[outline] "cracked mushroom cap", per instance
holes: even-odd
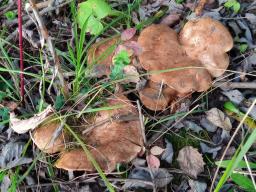
[[[61,125],[60,121],[56,120],[53,121],[48,119],[48,120],[40,125],[34,130],[32,134],[35,145],[41,150],[46,153],[52,154],[53,153],[59,152],[65,149],[65,141],[67,138],[66,134],[62,131],[60,135],[55,138],[54,137],[55,133],[56,135],[56,131]]]
[[[139,92],[140,99],[143,105],[147,108],[153,111],[161,111],[166,109],[172,100],[174,100],[177,96],[177,92],[169,87],[156,83],[149,81],[145,87],[140,91]]]
[[[192,59],[196,59],[200,60],[203,65],[210,73],[213,77],[217,77],[223,74],[227,68],[229,64],[229,56],[225,53],[232,49],[233,45],[233,40],[231,35],[227,28],[220,22],[216,20],[212,19],[208,17],[192,20],[187,22],[181,31],[179,35],[180,41],[187,53]]]
[[[138,114],[135,109],[127,98],[123,96],[120,96],[109,99],[108,103],[110,106],[119,105],[123,105],[123,107],[119,109],[110,110],[104,111],[100,111],[96,116],[94,124],[94,128],[84,136],[86,143],[89,147],[90,152],[94,158],[98,163],[103,170],[109,172],[113,171],[118,163],[123,163],[128,162],[135,158],[143,149],[143,139],[141,130],[140,126],[140,122],[138,118]],[[61,156],[54,166],[67,170],[71,170],[96,171],[92,164],[88,159],[85,153],[82,149],[73,149],[75,150],[65,151]]]
[[[177,33],[166,25],[160,25],[152,25],[144,29],[140,35],[138,39],[138,43],[142,48],[142,52],[139,57],[140,63],[143,68],[150,71],[157,71],[150,75],[150,80],[151,80],[157,83],[162,83],[166,84],[170,87],[175,90],[180,94],[183,94],[196,91],[200,92],[206,90],[210,87],[211,83],[211,79],[210,75],[206,69],[202,68],[200,61],[189,58],[183,48],[179,43]],[[171,70],[173,71],[163,72],[158,70]]]

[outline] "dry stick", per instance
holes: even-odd
[[[55,66],[55,70],[57,74],[60,81],[61,86],[63,91],[63,96],[64,94],[65,99],[67,99],[69,94],[68,93],[68,87],[63,75],[63,73],[61,67],[61,66],[58,55],[56,53],[55,48],[53,44],[52,39],[49,35],[46,27],[36,7],[35,2],[34,0],[29,0],[29,1],[31,8],[32,9],[36,20],[41,34],[43,38],[44,38],[48,45],[48,48],[53,58]]]
[[[220,87],[230,89],[256,89],[256,82],[217,82],[213,84],[213,87]]]
[[[243,118],[240,122],[238,126],[232,136],[223,153],[220,160],[220,165],[224,159],[225,156],[230,146],[238,132],[241,128],[244,122],[256,103],[256,98],[246,113]],[[212,192],[214,185],[216,179],[220,168],[220,166],[218,166],[216,171],[215,172],[212,183],[210,188],[210,192]]]
[[[136,102],[137,104],[137,106],[139,113],[140,127],[141,129],[140,128],[141,132],[141,136],[142,134],[144,144],[147,145],[147,143],[145,133],[144,120],[141,110],[141,108],[139,100],[137,100]]]

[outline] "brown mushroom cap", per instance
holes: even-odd
[[[139,93],[140,99],[144,106],[149,109],[153,111],[161,111],[166,109],[170,102],[172,100],[177,96],[177,92],[167,86],[167,87],[163,85],[161,88],[161,84],[155,83],[151,81],[149,81],[144,89],[142,89]]]
[[[224,25],[218,21],[215,20],[208,17],[192,20],[187,22],[181,31],[179,35],[180,41],[189,57],[193,59],[200,60],[204,67],[210,72],[213,77],[217,77],[223,74],[227,68],[229,64],[229,59],[227,53],[233,46],[233,41],[232,37],[230,33]]]
[[[43,123],[33,131],[32,136],[33,134],[33,140],[36,146],[41,150],[46,153],[50,153],[50,154],[54,153],[59,152],[65,149],[65,139],[67,139],[67,137],[63,132],[53,140],[53,142],[52,143],[53,136],[55,132],[61,125],[61,123],[57,120],[53,121],[49,120],[46,121],[48,122]]]
[[[174,71],[164,72],[159,72],[153,73],[150,77],[151,80],[158,83],[162,82],[167,85],[181,94],[187,93],[195,91],[205,91],[210,87],[211,83],[211,78],[207,70],[203,69],[200,62],[197,60],[193,60],[189,58],[182,47],[179,43],[177,33],[166,25],[151,25],[143,30],[141,34],[138,39],[138,43],[142,48],[142,53],[139,57],[140,63],[143,68],[150,71],[154,71],[165,70],[169,69]]]
[[[111,97],[108,101],[109,106],[122,105],[124,106],[122,108],[118,109],[103,111],[98,112],[95,119],[95,126],[85,137],[86,144],[88,145],[91,153],[94,158],[99,164],[102,169],[106,171],[111,171],[115,169],[117,163],[129,162],[130,161],[137,156],[137,154],[141,152],[143,144],[143,140],[141,131],[140,126],[140,122],[138,118],[138,114],[135,109],[127,98],[123,96],[119,95],[119,96],[112,98]],[[95,171],[95,169],[89,161],[85,154],[83,150],[79,149],[74,149],[76,150],[67,151],[62,154],[56,164],[57,167],[67,170],[78,170]],[[130,119],[122,120],[121,117],[130,117],[128,116],[136,118],[134,119]],[[113,119],[115,115],[118,119]]]

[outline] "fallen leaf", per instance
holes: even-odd
[[[242,93],[238,90],[229,90],[231,91],[227,91],[221,92],[227,97],[228,97],[231,102],[237,105],[238,105],[245,99]]]
[[[2,101],[0,105],[0,109],[1,107],[1,105],[9,109],[9,111],[13,111],[18,107],[18,103],[11,101]]]
[[[37,127],[44,121],[49,117],[49,115],[53,113],[54,111],[53,107],[49,105],[45,110],[39,113],[28,119],[21,120],[21,119],[16,118],[15,114],[14,113],[10,113],[10,125],[11,129],[12,129],[17,133],[22,134],[27,132],[28,131],[33,130]]]
[[[205,182],[197,181],[190,179],[189,179],[188,183],[189,181],[190,190],[187,192],[205,192],[207,188],[207,184]]]
[[[201,127],[195,123],[191,121],[187,120],[182,121],[179,125],[178,123],[178,128],[182,128],[183,126],[186,130],[190,130],[196,133],[198,133],[203,130],[202,127]]]
[[[25,143],[21,142],[11,142],[7,144],[2,148],[2,149],[0,157],[0,167],[4,169],[10,169],[17,166],[30,163],[32,162],[32,158],[22,157],[22,153],[25,146]]]
[[[204,170],[204,162],[202,156],[199,152],[197,152],[199,151],[191,146],[187,146],[183,148],[179,151],[179,152],[177,160],[182,171],[183,171],[190,176],[196,179],[199,173],[203,172]]]
[[[126,48],[127,48],[132,50],[134,55],[137,56],[141,54],[142,52],[142,48],[138,43],[137,41],[128,41],[123,44]]]
[[[176,13],[171,13],[173,14],[170,14],[164,18],[163,19],[161,22],[161,24],[164,24],[170,26],[174,24],[178,21],[179,21],[181,15]]]
[[[127,180],[125,182],[123,189],[138,189],[136,188],[152,189],[153,187],[154,184],[156,186],[154,187],[160,188],[164,187],[170,183],[172,181],[173,177],[167,170],[162,168],[156,169],[152,169],[140,167],[136,167],[138,168],[134,168],[130,173]]]
[[[161,159],[166,161],[167,162],[171,164],[173,159],[173,152],[174,154],[173,149],[173,147],[171,143],[170,144],[169,140],[165,139],[166,147],[166,148],[163,154],[162,155]]]
[[[232,125],[230,119],[220,110],[216,108],[212,108],[212,109],[206,112],[207,118],[209,121],[218,127],[222,128],[228,131],[232,129]]]
[[[132,163],[133,166],[138,167],[145,167],[146,163],[146,160],[144,158],[140,158],[136,157],[138,158],[133,159],[131,163]]]
[[[169,184],[173,178],[173,176],[168,172],[169,171],[163,168],[159,169],[155,169],[151,170],[153,174],[153,180],[155,184],[156,187],[158,188],[162,188]]]
[[[158,146],[154,146],[150,149],[150,153],[153,155],[157,156],[162,154],[162,153],[166,150]]]
[[[221,146],[215,147],[210,147],[204,143],[200,142],[200,146],[202,151],[202,153],[207,153],[212,154],[212,158],[215,159],[217,155],[217,152],[223,148]]]
[[[123,189],[127,190],[128,189],[134,189],[138,188],[151,189],[153,188],[153,181],[150,172],[151,171],[147,168],[141,167],[137,167],[133,169],[132,170],[129,174],[128,179],[132,179],[130,180],[125,180],[125,185],[124,183]],[[143,182],[146,181],[148,182]]]
[[[123,41],[127,41],[131,39],[132,39],[132,38],[136,33],[136,29],[134,28],[130,28],[125,30],[121,33],[121,40]]]
[[[217,130],[217,126],[211,123],[207,118],[203,117],[202,119],[201,117],[200,123],[204,129],[205,128],[208,132],[215,132]]]
[[[129,79],[122,81],[125,83],[130,83],[128,82],[137,83],[140,81],[139,75],[140,76],[136,68],[137,67],[135,67],[131,65],[128,65],[123,68],[123,72],[126,78],[127,78]]]
[[[154,168],[158,169],[160,166],[160,160],[155,156],[151,154],[149,156],[148,154],[146,158],[148,166],[148,167],[152,169],[153,168]]]

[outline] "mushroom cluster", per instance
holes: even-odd
[[[80,135],[86,143],[91,154],[96,161],[104,171],[109,172],[113,171],[118,163],[123,163],[128,162],[135,158],[140,152],[143,152],[143,139],[137,110],[125,96],[121,95],[116,95],[107,101],[109,106],[120,106],[121,108],[111,110],[99,111],[91,122],[90,128],[85,132],[80,130]],[[82,148],[75,148],[67,150],[63,149],[69,140],[67,134],[63,133],[54,138],[53,134],[62,124],[58,121],[50,121],[41,125],[33,131],[33,139],[38,148],[43,151],[50,154],[58,152],[62,152],[55,165],[58,169],[59,168],[71,171],[95,171],[94,167],[85,153]]]
[[[178,106],[176,101],[180,98],[195,92],[202,92],[207,90],[211,86],[212,78],[221,76],[227,68],[229,63],[229,58],[227,52],[233,47],[233,41],[229,32],[221,23],[210,18],[202,18],[194,20],[188,21],[179,34],[168,26],[160,24],[154,24],[144,29],[138,37],[134,36],[125,40],[118,36],[110,39],[106,39],[94,44],[88,52],[88,65],[93,66],[97,64],[99,70],[104,69],[100,76],[105,75],[109,76],[113,65],[112,61],[114,56],[119,49],[126,49],[134,61],[130,64],[140,70],[149,72],[147,84],[139,92],[139,96],[141,101],[145,107],[151,110],[163,110],[170,106],[172,111],[176,110]],[[108,105],[122,105],[122,107],[117,109],[98,112],[95,117],[91,120],[92,124],[81,132],[82,137],[87,145],[90,152],[103,170],[108,172],[113,171],[118,163],[126,162],[130,161],[143,151],[143,134],[140,125],[138,111],[126,97],[119,93],[108,99]],[[65,143],[70,139],[66,133],[62,133],[52,141],[52,136],[60,126],[60,122],[52,120],[50,124],[44,124],[34,130],[33,135],[35,143],[38,147],[45,152],[50,153],[61,152],[60,158],[56,161],[56,167],[68,170],[96,171],[93,166],[81,148],[65,149]]]
[[[229,64],[229,58],[227,53],[233,46],[233,40],[231,35],[225,26],[220,22],[210,18],[204,17],[187,22],[178,35],[175,31],[166,25],[160,24],[153,24],[143,30],[139,36],[133,39],[138,39],[137,42],[142,51],[137,57],[139,61],[139,67],[149,72],[148,82],[144,88],[139,91],[140,100],[146,108],[154,111],[167,109],[165,108],[171,105],[171,111],[176,108],[178,104],[176,101],[185,96],[189,95],[194,92],[203,92],[210,88],[212,82],[212,78],[221,76],[225,71]],[[100,57],[101,53],[106,52],[107,47],[112,46],[117,42],[125,44],[127,42],[123,42],[119,40],[114,41],[98,46],[96,51],[94,51],[96,56]],[[102,64],[110,69],[113,64],[112,61],[113,54],[106,59],[98,63]],[[88,63],[92,63],[92,48],[89,52]]]

